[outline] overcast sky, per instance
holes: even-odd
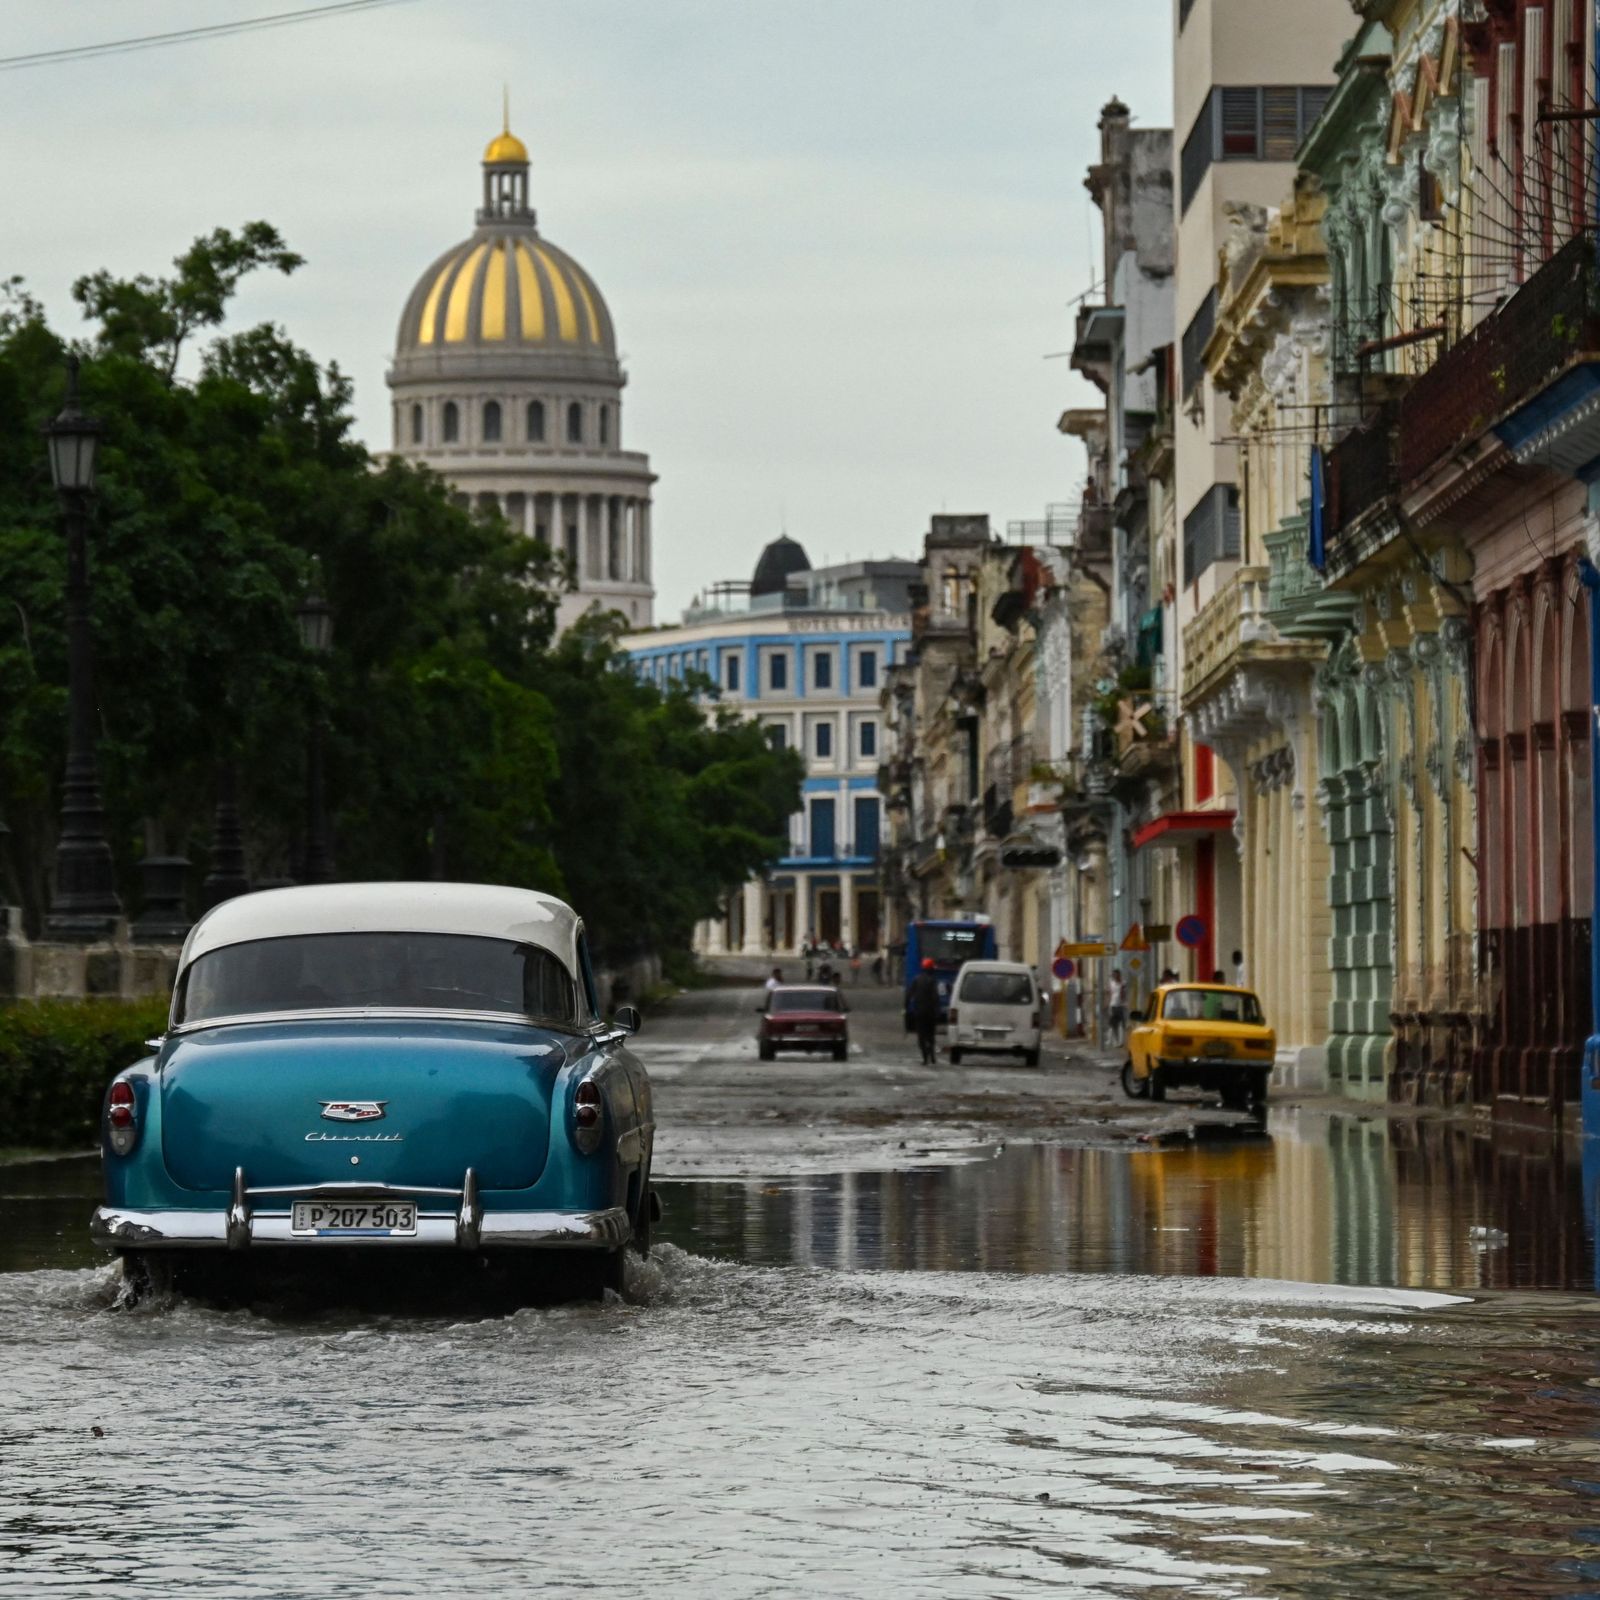
[[[270,318],[354,379],[360,434],[377,449],[390,444],[385,372],[402,303],[426,264],[472,228],[482,146],[498,127],[502,81],[510,86],[513,128],[531,148],[531,191],[543,232],[587,267],[609,300],[628,372],[624,442],[652,456],[659,616],[668,621],[707,582],[746,575],[783,518],[814,561],[917,552],[931,511],[987,511],[999,526],[1071,495],[1082,470],[1082,447],[1054,431],[1059,412],[1093,393],[1068,371],[1072,300],[1090,285],[1099,227],[1081,180],[1097,153],[1096,112],[1115,91],[1147,126],[1170,121],[1169,0],[413,0],[390,7],[259,33],[0,74],[0,277],[19,272],[66,332],[79,329],[68,287],[89,269],[160,272],[197,232],[263,217],[308,259],[298,275],[256,282],[238,305],[239,324]],[[71,6],[5,6],[0,56],[298,9],[311,0],[75,0]]]

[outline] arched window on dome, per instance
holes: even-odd
[[[599,443],[603,446],[610,443],[610,406],[602,405],[599,409]]]
[[[572,401],[567,408],[567,442],[572,443],[583,443],[583,428],[582,407],[579,402]]]
[[[490,399],[483,407],[482,422],[482,438],[484,443],[498,443],[502,438],[502,414],[499,402]]]
[[[424,439],[424,416],[423,407],[419,404],[413,404],[410,411],[411,443],[420,445]]]
[[[541,400],[533,400],[528,403],[526,421],[526,434],[528,442],[543,442],[545,438],[545,406]]]
[[[455,402],[449,401],[444,406],[442,416],[442,440],[447,443],[454,443],[459,441],[459,411]]]

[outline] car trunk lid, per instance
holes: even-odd
[[[239,1167],[252,1187],[360,1181],[431,1187],[459,1187],[470,1165],[483,1189],[524,1189],[538,1180],[548,1155],[553,1083],[568,1058],[568,1036],[515,1021],[386,1018],[290,1021],[207,1028],[169,1040],[160,1065],[163,1153],[168,1171],[181,1187],[225,1191]]]

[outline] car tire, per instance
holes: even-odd
[[[841,1062],[847,1060],[848,1056],[848,1042],[837,1044],[833,1046],[832,1052],[833,1060]]]
[[[1023,1055],[1024,1065],[1030,1068],[1038,1068],[1040,1064],[1040,1053],[1038,1049],[1024,1051]]]
[[[1125,1096],[1131,1099],[1145,1099],[1148,1092],[1148,1080],[1139,1080],[1134,1075],[1131,1057],[1125,1061],[1121,1071],[1121,1085]]]
[[[948,1052],[949,1061],[952,1066],[959,1066],[963,1058],[963,1051],[959,1048],[955,1047],[951,1047]]]
[[[762,1041],[758,1046],[758,1055],[760,1060],[769,1062],[775,1059],[775,1048],[770,1044]]]
[[[1167,1087],[1159,1069],[1153,1068],[1148,1072],[1147,1081],[1149,1098],[1154,1102],[1160,1103],[1165,1102]]]

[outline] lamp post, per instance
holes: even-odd
[[[68,547],[66,610],[68,645],[69,727],[54,888],[46,923],[47,938],[86,942],[111,934],[121,917],[97,771],[87,527],[95,486],[95,468],[101,425],[78,408],[78,357],[68,359],[68,392],[62,412],[45,427],[52,474],[62,508]]]
[[[297,618],[303,647],[316,662],[317,680],[307,750],[307,796],[306,841],[303,880],[308,883],[330,882],[335,874],[327,825],[325,798],[323,676],[322,663],[332,648],[333,615],[314,575],[312,585],[298,609]]]

